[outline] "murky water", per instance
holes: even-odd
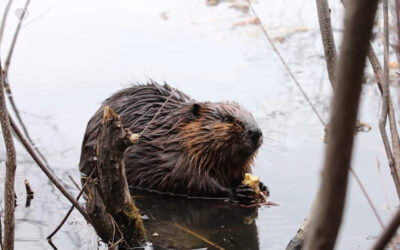
[[[283,249],[295,233],[306,215],[317,190],[324,149],[323,128],[288,75],[256,25],[240,25],[251,16],[230,6],[244,2],[223,2],[214,7],[207,7],[204,0],[102,1],[67,1],[44,0],[31,2],[28,16],[17,45],[11,68],[10,79],[15,98],[33,138],[48,159],[55,172],[71,193],[79,193],[67,176],[79,180],[78,164],[81,142],[87,121],[103,99],[124,86],[151,78],[161,82],[165,81],[199,100],[236,100],[254,114],[266,137],[255,164],[254,171],[271,190],[272,200],[281,206],[247,209],[199,201],[181,199],[142,197],[136,200],[146,219],[146,226],[155,248],[206,248],[211,246],[188,233],[182,227],[190,230],[227,249]],[[254,4],[256,9],[284,57],[323,117],[327,120],[331,91],[325,69],[314,1],[296,0],[264,0]],[[70,206],[67,200],[49,184],[45,176],[18,144],[18,164],[16,187],[19,202],[16,211],[16,249],[51,249],[45,238],[59,223]],[[371,84],[364,87],[360,119],[372,125],[372,132],[357,135],[355,152],[352,165],[361,179],[384,221],[390,218],[389,209],[398,204],[377,126],[380,109],[379,94],[375,85]],[[363,249],[369,246],[381,228],[353,179],[351,177],[344,221],[336,249]],[[74,212],[67,222],[52,240],[59,249],[97,249],[97,237],[78,212]],[[1,46],[1,55],[4,60],[17,19],[15,12],[25,4],[23,0],[15,0],[10,14],[5,42]],[[30,207],[25,207],[24,179],[29,179],[36,195]],[[334,2],[332,6],[335,29],[340,29],[342,14],[339,3]],[[4,179],[4,161],[1,170],[1,184]],[[0,158],[4,160],[4,149],[2,145]],[[3,196],[3,186],[0,185],[0,200]],[[1,1],[0,6],[2,10],[7,1]],[[377,160],[382,167],[377,170]]]

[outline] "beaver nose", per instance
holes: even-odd
[[[247,133],[248,133],[248,135],[254,144],[257,145],[261,144],[262,140],[262,131],[258,128],[254,128],[256,129],[249,129]]]

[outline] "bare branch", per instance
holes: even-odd
[[[330,130],[328,134],[328,139],[321,186],[317,196],[317,208],[315,213],[311,217],[309,232],[307,234],[305,244],[305,249],[333,249],[336,239],[337,233],[341,223],[346,193],[348,177],[348,172],[351,156],[358,109],[358,105],[361,92],[362,79],[366,56],[368,51],[370,37],[377,5],[377,0],[370,1],[358,0],[350,1],[346,9],[343,39],[341,52],[336,73],[334,79],[335,90],[332,104],[331,115]]]
[[[324,50],[328,74],[332,87],[333,88],[335,68],[337,59],[337,54],[336,50],[334,37],[333,35],[330,14],[330,9],[327,0],[316,0],[319,23],[320,29]]]
[[[21,14],[17,27],[14,34],[10,49],[9,50],[7,57],[4,64],[4,75],[7,76],[8,74],[9,67],[10,63],[13,53],[20,30],[27,10],[30,2],[30,0],[27,0],[23,11]]]
[[[385,249],[385,247],[391,239],[396,232],[400,224],[400,210],[398,210],[391,220],[386,228],[382,233],[371,249],[374,250],[378,250]]]
[[[77,209],[85,218],[87,221],[91,221],[90,220],[86,212],[82,207],[71,195],[62,185],[60,182],[53,174],[44,164],[39,158],[32,147],[29,144],[20,131],[10,116],[10,123],[15,133],[19,139],[33,159],[54,185],[58,188],[61,192]]]
[[[0,121],[2,129],[3,135],[4,140],[6,148],[6,171],[4,193],[5,210],[4,223],[4,239],[3,246],[5,250],[10,250],[14,249],[15,225],[14,208],[15,208],[14,185],[15,181],[16,161],[16,154],[11,131],[9,116],[6,107],[5,99],[4,82],[4,77],[0,60]]]
[[[263,32],[271,46],[274,51],[277,55],[283,65],[298,88],[307,102],[310,106],[317,117],[323,126],[326,127],[326,125],[322,118],[313,104],[303,89],[293,73],[288,65],[274,44],[268,33],[266,29],[263,25],[257,14],[254,9],[250,1],[251,0],[247,0],[250,9],[254,16],[258,18],[259,22],[258,21],[259,26]]]
[[[4,11],[2,18],[2,20],[0,28],[0,47],[1,49],[3,35],[4,33],[6,23],[8,14],[12,3],[12,0],[9,0],[7,5]]]

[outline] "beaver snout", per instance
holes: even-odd
[[[262,131],[258,128],[250,128],[252,129],[248,129],[247,132],[248,135],[251,140],[256,148],[257,148],[261,145],[263,140],[262,135]]]

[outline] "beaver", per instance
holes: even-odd
[[[124,160],[127,180],[130,187],[186,196],[195,197],[229,198],[236,201],[247,203],[255,202],[254,190],[248,186],[241,184],[245,174],[251,172],[251,166],[258,150],[263,141],[262,133],[255,120],[251,114],[235,102],[197,102],[189,96],[178,90],[174,90],[167,84],[161,85],[155,82],[144,84],[137,84],[119,91],[107,99],[88,122],[82,145],[81,157],[79,165],[80,171],[85,175],[89,175],[96,166],[96,147],[104,106],[109,106],[120,116],[123,126],[129,129],[134,133],[142,133],[137,145],[133,145],[126,150]],[[260,189],[269,193],[266,186],[260,181]]]

